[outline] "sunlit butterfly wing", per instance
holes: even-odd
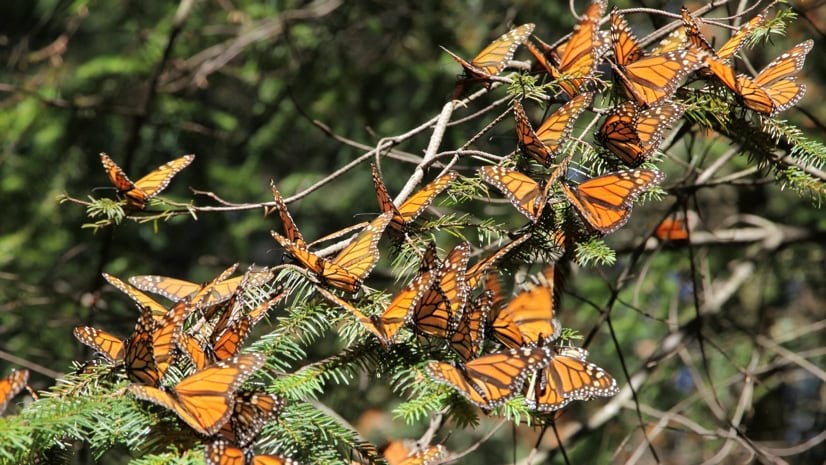
[[[300,247],[304,246],[305,242],[287,208],[285,201],[276,187],[274,181],[271,180],[270,184],[273,197],[287,237],[290,241],[296,244]]]
[[[647,55],[639,45],[637,40],[627,23],[620,13],[615,9],[610,13],[611,27],[611,36],[613,45],[615,62],[619,65],[625,66],[637,61]]]
[[[141,307],[145,307],[150,309],[154,318],[158,320],[162,319],[168,309],[135,287],[132,286],[112,275],[106,273],[102,273],[103,277],[113,286],[127,295]]]
[[[184,333],[179,337],[179,349],[189,358],[196,370],[203,370],[212,360],[208,355],[203,345],[197,338]]]
[[[175,360],[177,353],[178,341],[181,335],[183,322],[190,312],[190,301],[186,298],[177,303],[165,314],[163,318],[155,322],[156,327],[152,332],[152,352],[159,381],[163,379],[168,369]]]
[[[623,17],[616,12],[612,12],[611,19],[611,33],[616,61],[615,72],[627,95],[638,103],[647,106],[653,105],[671,96],[684,77],[703,66],[706,53],[692,47],[664,53],[660,55],[644,56],[632,61],[619,61],[628,60],[639,54],[632,51],[624,50],[622,44],[635,43],[635,39]]]
[[[538,278],[538,284],[532,285],[525,290],[520,292],[500,309],[493,320],[492,327],[494,336],[507,347],[516,348],[528,345],[540,345],[559,338],[561,327],[555,317],[556,297],[554,286],[555,268],[550,265]]]
[[[412,314],[412,323],[418,331],[428,335],[444,338],[449,338],[456,328],[461,318],[462,312],[467,301],[469,291],[466,282],[466,274],[470,253],[470,245],[465,241],[455,246],[448,254],[438,268],[436,280],[431,287],[420,300]]]
[[[670,129],[674,122],[682,116],[684,109],[681,105],[669,101],[644,109],[634,102],[626,101],[612,109],[607,116],[595,138],[599,142],[605,146],[625,164],[631,167],[638,166],[647,160],[659,147],[666,131]]]
[[[588,400],[594,397],[607,397],[612,396],[618,392],[617,381],[604,370],[596,365],[586,361],[587,351],[574,347],[559,347],[549,363],[540,373],[540,380],[536,385],[533,394],[528,393],[526,401],[529,408],[543,412],[549,412],[557,410],[572,400]]]
[[[300,465],[296,461],[290,458],[272,455],[254,455],[250,452],[248,453],[224,440],[220,440],[211,443],[206,446],[205,453],[205,463],[208,465]]]
[[[485,291],[477,298],[472,301],[468,309],[464,312],[456,330],[450,337],[450,345],[460,356],[464,361],[468,361],[477,357],[481,350],[484,339],[484,331],[490,312],[493,298],[491,291]]]
[[[766,20],[768,13],[768,9],[764,10],[738,29],[727,42],[722,45],[719,50],[715,50],[701,32],[701,25],[697,18],[692,17],[687,8],[682,7],[681,12],[685,33],[688,41],[695,47],[706,52],[720,61],[727,62],[741,49],[746,40],[756,28],[758,28]]]
[[[265,360],[261,354],[245,354],[232,359],[214,364],[185,378],[175,386],[164,390],[136,384],[128,385],[129,391],[138,398],[163,406],[175,412],[178,416],[198,433],[209,436],[215,434],[229,419],[233,411],[235,392],[241,384],[263,365]]]
[[[437,463],[447,455],[447,449],[442,445],[435,445],[422,448],[416,448],[414,443],[410,446],[405,443],[410,441],[392,441],[382,448],[381,452],[386,462],[390,465],[431,465]]]
[[[520,102],[514,101],[513,108],[516,121],[516,128],[520,146],[524,152],[545,166],[549,166],[558,153],[567,139],[579,115],[591,104],[593,93],[584,93],[574,97],[559,108],[545,120],[538,129],[534,131]]]
[[[436,179],[411,196],[397,208],[389,194],[376,165],[371,165],[372,177],[382,212],[389,212],[393,214],[389,228],[399,233],[404,233],[408,227],[432,202],[459,174],[454,171],[449,171]]]
[[[359,310],[349,302],[343,299],[321,287],[316,286],[316,290],[318,291],[328,300],[351,313],[363,327],[375,335],[385,347],[392,345],[399,330],[404,324],[407,316],[410,310],[396,301],[411,296],[403,290],[389,306],[387,311],[382,315],[368,315]]]
[[[384,213],[368,224],[363,231],[340,252],[330,263],[340,266],[359,280],[364,279],[373,269],[379,258],[378,243],[385,229],[393,217],[391,213]],[[326,281],[339,288],[333,284],[336,276],[333,272],[325,270],[322,275]]]
[[[224,424],[218,434],[224,439],[243,448],[250,446],[266,424],[276,419],[283,410],[285,403],[284,399],[276,395],[252,391],[236,392],[232,416],[228,422]]]
[[[662,181],[664,177],[660,171],[639,169],[615,172],[587,180],[576,187],[572,187],[563,182],[561,185],[568,201],[572,204],[583,219],[591,228],[603,234],[610,234],[626,224],[629,218],[634,199],[641,193]]]
[[[501,260],[506,255],[525,242],[531,237],[531,233],[525,233],[510,242],[486,257],[481,259],[467,269],[467,284],[469,289],[474,289],[481,279],[491,268],[495,264]]]
[[[475,57],[471,60],[467,61],[447,50],[442,48],[447,52],[463,67],[469,78],[479,80],[486,80],[493,76],[498,75],[512,58],[518,47],[527,39],[534,29],[535,24],[527,23],[511,30],[501,36],[486,47]]]
[[[155,360],[153,345],[153,336],[157,326],[149,311],[142,311],[132,335],[125,343],[123,358],[123,366],[127,376],[130,380],[151,386],[155,386],[159,383],[160,378]]]
[[[82,343],[96,351],[100,355],[110,364],[114,364],[118,363],[123,359],[124,347],[123,341],[119,338],[107,332],[92,327],[84,326],[79,326],[73,329],[74,336]]]
[[[546,367],[551,357],[550,351],[543,347],[525,347],[490,354],[477,358],[457,367],[449,363],[434,361],[429,363],[427,367],[430,374],[436,381],[451,386],[474,404],[484,409],[491,409],[500,405],[519,392],[526,378],[534,371]]]
[[[670,33],[663,39],[650,51],[649,55],[659,55],[683,49],[687,46],[688,39],[684,28],[678,28]]]
[[[25,388],[28,382],[29,372],[27,369],[18,369],[12,371],[6,378],[0,379],[0,415],[2,415],[10,402],[19,392]]]
[[[105,153],[101,153],[100,158],[110,180],[118,190],[119,194],[124,196],[130,206],[140,209],[145,208],[147,202],[167,187],[172,178],[180,171],[192,162],[194,155],[186,155],[165,164],[133,183],[119,166]]]
[[[537,222],[543,212],[552,183],[545,183],[544,187],[528,176],[518,171],[498,166],[489,165],[481,168],[479,172],[481,178],[501,191],[516,208],[521,213],[533,222]]]

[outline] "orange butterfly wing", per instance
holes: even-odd
[[[102,272],[103,277],[113,286],[127,295],[141,307],[146,307],[150,309],[154,318],[158,320],[162,319],[168,309],[139,290],[116,277]]]
[[[546,268],[542,275],[538,276],[539,284],[533,285],[518,294],[500,309],[493,321],[492,327],[495,337],[506,346],[512,348],[540,344],[557,339],[562,328],[555,317],[556,297],[554,288],[555,270],[553,266]]]
[[[512,58],[517,49],[528,37],[533,31],[535,24],[527,23],[511,30],[501,36],[492,42],[470,61],[467,61],[447,50],[442,48],[447,52],[463,67],[470,78],[486,80],[491,77],[498,75]]]
[[[573,188],[564,183],[561,184],[566,197],[587,224],[595,230],[604,234],[612,233],[624,225],[629,219],[633,201],[639,194],[663,180],[664,176],[661,172],[653,170],[629,170],[616,172],[590,179]]]
[[[538,129],[534,131],[520,102],[514,101],[513,108],[516,121],[516,128],[520,146],[524,152],[543,165],[548,166],[552,163],[553,159],[559,152],[570,133],[577,118],[592,103],[593,93],[584,93],[574,97],[559,108],[545,120]]]
[[[159,167],[136,182],[132,182],[121,168],[105,153],[101,153],[100,158],[110,180],[118,190],[120,194],[125,196],[130,206],[141,209],[145,208],[147,202],[167,187],[173,177],[192,162],[194,155],[187,155],[171,161]]]
[[[481,294],[478,298],[473,300],[468,310],[464,312],[456,330],[450,337],[450,345],[460,356],[463,360],[468,361],[477,357],[481,350],[484,339],[484,332],[488,317],[491,309],[493,296],[489,290]]]
[[[245,448],[251,445],[262,429],[268,423],[276,419],[284,409],[285,403],[284,399],[278,396],[261,392],[244,391],[236,393],[232,416],[219,432],[220,436],[230,442]]]
[[[4,412],[11,400],[27,385],[29,376],[29,371],[25,369],[20,369],[18,370],[13,370],[6,378],[0,379],[0,416]]]
[[[481,178],[501,191],[516,208],[521,213],[534,222],[539,220],[547,200],[547,195],[550,190],[552,183],[546,183],[544,188],[531,178],[517,171],[497,166],[486,166],[481,168],[479,172]]]
[[[438,382],[451,386],[474,404],[484,409],[493,409],[518,393],[527,377],[534,371],[542,368],[547,365],[551,357],[550,351],[543,347],[525,347],[517,349],[512,349],[483,356],[470,361],[458,367],[446,362],[432,361],[427,366],[428,372]]]
[[[116,364],[123,359],[124,347],[123,341],[119,338],[107,332],[92,327],[84,326],[74,327],[73,334],[80,342],[96,351],[99,354],[108,362],[112,364]]]
[[[356,236],[330,263],[344,269],[351,275],[356,277],[359,282],[371,272],[379,258],[378,243],[385,229],[393,217],[391,213],[384,213],[368,224],[363,231]],[[329,267],[322,272],[323,278],[332,285],[338,288],[343,289],[335,284],[335,280],[339,272]]]
[[[376,165],[371,165],[372,177],[382,212],[393,214],[389,227],[399,233],[403,233],[406,229],[432,202],[459,174],[454,171],[449,171],[436,179],[414,194],[397,208],[389,194]]]
[[[157,327],[151,313],[147,311],[142,311],[139,318],[132,336],[124,343],[123,364],[127,376],[130,380],[151,386],[155,386],[161,381],[154,355],[153,342],[153,335]]]
[[[217,362],[207,368],[185,378],[175,386],[166,390],[162,390],[148,386],[133,384],[128,385],[129,391],[138,398],[163,406],[175,412],[178,416],[198,433],[209,436],[215,434],[229,419],[232,413],[234,404],[234,394],[240,385],[264,364],[265,358],[259,354],[245,354],[223,362]]]
[[[515,239],[485,258],[481,259],[472,266],[468,268],[466,280],[469,289],[474,289],[481,279],[488,271],[491,267],[514,249],[524,243],[531,237],[531,233],[525,233]]]
[[[181,335],[183,322],[190,312],[191,308],[188,298],[180,301],[167,312],[162,319],[156,322],[156,327],[152,333],[152,352],[159,381],[163,379],[169,367],[174,361],[177,355],[177,351],[178,341]]]
[[[648,159],[660,146],[664,134],[683,113],[684,109],[681,105],[667,101],[655,106],[645,109],[633,102],[626,101],[611,110],[596,136],[597,141],[604,145],[625,164],[631,167],[638,166]]]
[[[467,286],[465,277],[470,254],[470,245],[465,241],[455,246],[435,271],[437,277],[434,283],[421,299],[412,314],[412,323],[419,331],[432,336],[447,338],[455,331],[468,298],[469,290]]]
[[[565,406],[572,400],[588,400],[594,397],[607,397],[612,396],[618,392],[617,381],[604,370],[596,365],[586,361],[587,353],[584,349],[573,347],[560,347],[554,354],[550,362],[540,373],[540,380],[536,385],[533,394],[528,393],[526,401],[529,408],[543,412],[549,412],[557,410]]]
[[[560,85],[569,96],[574,96],[583,86],[585,78],[593,74],[599,63],[599,56],[602,52],[601,41],[599,37],[599,22],[605,11],[606,5],[605,0],[594,0],[586,9],[584,13],[561,52],[558,73],[551,70],[551,74],[554,79],[561,80]]]

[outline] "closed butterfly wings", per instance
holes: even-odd
[[[443,48],[448,53],[462,66],[470,79],[487,81],[490,77],[498,75],[512,58],[517,49],[532,33],[535,25],[529,22],[511,30],[501,36],[486,47],[472,60],[468,61]]]
[[[519,211],[534,223],[538,221],[548,200],[548,195],[552,186],[552,182],[547,182],[542,186],[530,177],[518,171],[498,166],[486,166],[479,169],[481,178],[501,191]]]
[[[233,412],[235,391],[258,369],[264,364],[264,357],[259,354],[245,354],[229,360],[216,363],[183,379],[173,387],[163,390],[148,386],[132,384],[127,389],[138,398],[155,403],[173,411],[185,422],[197,432],[207,436],[217,433],[229,419]]]
[[[627,101],[611,109],[595,138],[621,160],[626,166],[636,167],[646,161],[659,147],[666,131],[670,129],[674,122],[682,116],[684,109],[681,105],[668,101],[650,107],[646,109],[631,101]]]
[[[576,96],[556,110],[552,115],[548,117],[535,132],[519,100],[514,102],[513,106],[516,123],[516,129],[520,147],[528,155],[545,166],[549,166],[560,151],[564,143],[569,136],[574,124],[579,116],[592,103],[593,93],[584,93]]]
[[[627,223],[634,201],[639,194],[662,181],[664,177],[661,172],[653,170],[638,169],[632,170],[620,171],[589,179],[575,187],[570,186],[564,182],[560,184],[568,200],[589,227],[603,234],[612,233]]]
[[[550,350],[543,347],[523,347],[485,355],[458,366],[449,363],[436,361],[430,362],[427,367],[430,374],[436,381],[451,386],[474,404],[484,409],[492,409],[500,405],[518,393],[522,387],[526,378],[533,372],[546,366],[551,356]]]
[[[410,322],[419,331],[425,334],[442,338],[449,338],[456,329],[462,317],[462,313],[468,298],[469,291],[466,281],[466,274],[470,253],[470,245],[465,241],[455,246],[439,265],[425,265],[430,266],[431,270],[425,270],[424,273],[432,272],[435,276],[434,282],[418,302],[410,316]]]
[[[372,177],[382,212],[389,213],[393,215],[388,228],[399,233],[405,233],[412,222],[416,220],[432,202],[459,174],[454,171],[449,171],[436,179],[414,194],[398,207],[393,203],[376,165],[371,165]]]
[[[468,309],[464,311],[456,329],[450,337],[450,345],[465,362],[476,358],[481,350],[484,339],[485,326],[489,317],[492,305],[493,295],[490,291],[486,291],[471,302]]]
[[[165,189],[176,174],[191,163],[195,155],[187,155],[166,163],[147,175],[133,183],[122,169],[105,153],[101,153],[100,158],[110,180],[118,190],[119,195],[125,197],[129,206],[138,209],[144,209],[149,200]]]

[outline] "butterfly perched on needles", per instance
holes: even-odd
[[[188,296],[196,307],[203,308],[219,304],[231,298],[235,293],[242,282],[251,287],[261,286],[273,279],[273,273],[266,269],[251,269],[241,276],[231,277],[238,267],[237,263],[226,269],[212,280],[206,283],[196,283],[172,277],[157,275],[143,275],[130,277],[129,282],[134,286],[144,291],[160,295],[175,302]]]
[[[158,302],[136,288],[114,276],[103,272],[102,275],[107,282],[128,296],[137,304],[139,308],[146,308],[150,310],[155,320],[162,320],[168,309],[163,305]]]
[[[535,28],[535,24],[527,23],[510,30],[491,43],[469,62],[443,47],[441,48],[463,67],[467,78],[459,82],[453,96],[457,97],[463,90],[465,81],[488,83],[492,77],[497,76],[507,65],[520,45],[528,38]]]
[[[648,159],[659,147],[665,132],[670,129],[674,122],[682,116],[684,109],[682,105],[669,101],[665,101],[659,104],[644,108],[632,101],[626,101],[611,109],[599,130],[595,135],[595,139],[615,155],[626,165],[630,167],[637,167]]]
[[[250,450],[243,450],[226,441],[220,440],[208,444],[205,449],[205,461],[207,465],[299,465],[298,462],[290,458],[272,455],[254,455]]]
[[[73,333],[78,340],[94,350],[108,362],[118,367],[123,367],[130,380],[152,386],[158,385],[175,359],[177,352],[177,342],[180,336],[182,324],[191,311],[191,305],[187,298],[175,304],[162,318],[156,320],[149,308],[143,307],[132,335],[128,339],[123,340],[105,331],[86,326],[79,326],[74,329]]]
[[[768,8],[764,10],[738,29],[720,48],[715,50],[701,32],[701,26],[699,20],[691,15],[687,8],[684,5],[681,9],[681,16],[683,23],[683,30],[687,40],[695,47],[706,52],[708,56],[724,63],[729,63],[734,56],[742,47],[749,36],[759,27],[765,22],[768,16]]]
[[[283,199],[273,183],[271,183],[272,193],[287,236],[282,236],[275,231],[271,231],[272,236],[284,248],[287,253],[300,263],[304,267],[316,275],[320,282],[350,293],[358,292],[362,281],[372,270],[379,258],[378,243],[385,229],[393,218],[393,214],[389,212],[382,214],[372,221],[340,252],[332,260],[322,257],[310,251],[290,215]]]
[[[513,102],[513,109],[516,122],[516,128],[519,144],[523,152],[545,166],[549,166],[560,151],[568,138],[576,120],[583,111],[592,103],[593,93],[583,93],[574,97],[560,107],[544,121],[535,132],[519,100]]]
[[[567,42],[553,51],[553,55],[558,56],[558,60],[549,57],[551,49],[542,42],[537,39],[544,50],[540,50],[537,46],[529,41],[525,42],[526,47],[551,76],[569,96],[573,96],[583,90],[587,79],[595,73],[603,50],[599,27],[599,22],[605,11],[606,5],[605,0],[594,0],[586,9]]]
[[[427,335],[448,339],[457,328],[469,294],[469,289],[466,282],[466,274],[470,253],[470,244],[465,241],[456,245],[447,255],[441,263],[436,263],[435,247],[431,247],[430,252],[425,254],[423,267],[436,275],[434,282],[418,302],[410,316],[410,321],[416,330]]]
[[[813,46],[813,40],[807,40],[797,45],[771,62],[753,78],[743,74],[737,75],[731,66],[714,59],[707,59],[706,63],[710,71],[727,87],[735,93],[744,106],[757,112],[769,115],[774,115],[795,105],[805,94],[806,86],[798,82],[796,75],[803,67],[807,55]]]
[[[489,318],[493,302],[493,293],[489,291],[485,291],[470,302],[467,309],[463,312],[455,330],[450,336],[450,346],[466,362],[477,357],[482,348],[484,340],[485,327]]]
[[[381,210],[393,214],[389,227],[393,231],[400,234],[406,233],[411,223],[430,205],[437,195],[447,188],[458,175],[456,171],[449,171],[436,179],[417,192],[412,195],[397,208],[393,202],[382,179],[377,166],[371,164],[372,177]]]
[[[110,180],[117,189],[119,196],[125,197],[128,207],[143,210],[148,202],[167,187],[173,177],[194,160],[195,156],[190,154],[168,162],[135,182],[131,181],[122,169],[105,153],[100,153],[100,158]]]
[[[235,395],[233,409],[230,418],[219,431],[217,435],[223,439],[244,448],[251,446],[262,429],[266,424],[278,418],[285,406],[285,399],[277,395],[254,391],[237,391]]]
[[[137,384],[130,384],[127,389],[136,397],[162,406],[173,411],[194,430],[203,435],[210,436],[218,432],[230,418],[233,412],[236,390],[257,370],[264,364],[265,358],[260,354],[243,354],[232,359],[218,362],[183,379],[174,386],[163,389]]]
[[[519,393],[526,378],[535,371],[546,366],[551,358],[550,349],[543,347],[524,347],[516,349],[511,349],[482,356],[459,365],[438,361],[430,361],[426,369],[436,381],[451,386],[474,404],[486,410],[493,409]]]
[[[638,44],[636,39],[622,15],[615,10],[611,14],[611,35],[614,53],[614,66],[615,75],[625,91],[626,95],[637,103],[647,107],[658,103],[672,96],[683,79],[703,65],[707,53],[692,46],[656,55],[647,55]]]
[[[526,393],[526,403],[531,409],[546,413],[558,410],[574,400],[589,400],[595,397],[611,397],[619,391],[616,380],[603,369],[592,363],[586,361],[588,352],[582,348],[562,346],[553,348],[549,364],[539,371],[539,375],[528,389]]]
[[[534,223],[539,220],[547,203],[549,194],[553,184],[553,177],[541,184],[530,177],[516,170],[503,167],[490,165],[480,168],[479,173],[481,178],[501,191],[516,208],[521,213]]]
[[[26,369],[18,369],[12,371],[8,376],[0,380],[0,414],[1,416],[12,399],[27,386],[29,375],[29,371]]]
[[[447,449],[441,444],[423,447],[417,447],[414,441],[406,441],[394,440],[385,445],[381,450],[382,456],[389,465],[431,465],[437,463],[447,455]]]
[[[536,277],[537,283],[518,293],[498,310],[492,322],[493,335],[506,346],[512,348],[517,348],[529,345],[543,345],[558,338],[562,327],[555,316],[556,300],[555,281],[556,277],[554,266],[549,266],[541,274]]]
[[[658,184],[665,178],[661,171],[642,169],[615,172],[589,179],[575,187],[569,186],[566,182],[560,183],[564,193],[570,203],[589,227],[603,234],[612,233],[627,223],[632,209],[633,203],[637,196],[654,185]]]

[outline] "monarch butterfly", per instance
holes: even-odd
[[[618,392],[617,381],[604,370],[596,365],[585,360],[588,354],[586,350],[575,347],[560,347],[555,350],[549,364],[539,372],[539,379],[536,383],[533,390],[526,393],[526,403],[529,408],[542,412],[550,412],[560,409],[573,400],[588,400],[596,396],[605,397],[612,396]]]
[[[348,302],[323,288],[318,286],[315,287],[324,297],[353,314],[364,327],[377,336],[384,346],[392,345],[396,335],[401,327],[406,323],[410,315],[433,284],[436,278],[436,274],[429,270],[425,270],[416,277],[413,281],[394,297],[381,316],[373,315],[366,315]]]
[[[545,68],[554,80],[558,80],[562,89],[571,97],[577,94],[582,88],[586,78],[592,75],[596,70],[602,50],[599,30],[599,22],[605,11],[606,5],[605,0],[594,0],[587,8],[565,45],[557,50],[560,55],[558,66],[554,66],[537,47],[530,42],[526,42],[526,47]]]
[[[282,397],[261,392],[249,391],[236,392],[232,415],[229,420],[221,429],[218,434],[221,438],[245,448],[252,444],[262,429],[267,423],[276,419],[284,409],[285,401]]]
[[[443,445],[439,444],[422,448],[416,447],[415,443],[407,444],[413,441],[392,441],[382,448],[381,452],[386,462],[390,465],[432,465],[445,457],[447,450]]]
[[[528,345],[540,344],[557,339],[560,335],[561,327],[555,316],[556,299],[555,288],[555,267],[549,266],[542,274],[537,277],[539,283],[530,286],[525,290],[520,292],[500,309],[493,320],[492,327],[494,336],[507,347],[516,348]]]
[[[532,233],[525,233],[513,240],[490,255],[478,261],[468,269],[466,276],[467,285],[469,289],[474,289],[481,279],[488,271],[491,267],[514,249],[530,239]]]
[[[684,109],[681,105],[668,101],[644,109],[634,102],[626,101],[611,110],[595,137],[597,141],[605,146],[625,164],[631,167],[637,167],[645,161],[659,148],[664,134],[683,113]]]
[[[688,211],[684,215],[682,211],[678,211],[673,214],[663,219],[654,231],[654,236],[661,241],[684,241],[689,240],[689,226],[696,224],[699,220],[698,215],[693,211]]]
[[[234,297],[230,304],[212,328],[205,344],[201,344],[196,336],[182,334],[179,347],[190,359],[195,367],[200,370],[213,362],[228,359],[237,355],[253,328],[266,314],[268,310],[286,296],[286,292],[282,292],[265,301],[247,314],[240,313],[238,309],[242,307]]]
[[[545,182],[543,187],[537,182],[528,176],[517,171],[498,166],[487,166],[480,168],[479,172],[482,179],[500,190],[517,209],[522,214],[535,223],[539,220],[547,202],[549,193],[553,183],[551,179]]]
[[[125,341],[107,332],[86,326],[79,326],[74,329],[73,333],[80,342],[95,350],[108,362],[117,366],[123,366],[130,380],[153,386],[157,385],[164,377],[169,367],[175,360],[177,342],[181,333],[181,325],[190,310],[189,300],[184,299],[171,308],[160,320],[156,321],[148,308],[143,308],[132,336]]]
[[[363,231],[359,234],[333,259],[327,259],[319,256],[308,250],[306,244],[292,219],[280,194],[275,187],[274,183],[270,183],[275,201],[281,217],[287,237],[282,236],[275,231],[271,231],[272,236],[287,252],[305,267],[316,275],[322,283],[327,284],[335,288],[351,293],[357,292],[364,277],[372,270],[379,258],[378,242],[394,214],[387,212],[382,214],[367,225]]]
[[[685,48],[688,40],[685,29],[683,28],[678,28],[673,31],[656,45],[648,54],[651,55],[661,55],[668,52],[677,51]]]
[[[491,43],[469,62],[442,47],[455,60],[463,67],[468,79],[486,81],[500,73],[512,58],[517,49],[529,36],[533,32],[535,25],[529,22],[507,32]]]
[[[13,370],[6,378],[0,379],[0,415],[2,415],[9,403],[19,392],[25,388],[28,382],[29,372],[27,369],[20,369],[16,370]]]
[[[180,171],[189,165],[194,159],[195,155],[186,155],[162,165],[152,172],[135,182],[131,181],[120,167],[105,153],[100,153],[100,158],[110,180],[118,190],[118,194],[124,196],[129,206],[138,209],[143,210],[148,202],[167,187],[173,177]]]
[[[430,362],[427,367],[429,373],[436,381],[453,387],[474,404],[484,409],[492,409],[500,405],[520,391],[526,378],[534,371],[546,367],[551,357],[551,351],[544,347],[524,347],[490,354],[477,358],[457,367],[449,363],[436,361]]]
[[[612,233],[624,225],[629,219],[634,199],[641,193],[664,179],[664,175],[660,171],[642,169],[615,172],[587,180],[576,187],[572,187],[563,182],[561,186],[568,200],[575,208],[587,225],[603,234]]]
[[[484,330],[492,305],[493,295],[491,291],[485,291],[478,297],[471,302],[468,310],[464,312],[457,328],[450,337],[450,345],[460,356],[464,361],[468,361],[477,357],[482,347],[484,340]]]
[[[215,434],[229,420],[234,408],[234,394],[240,385],[265,363],[265,358],[260,354],[246,354],[224,361],[218,362],[185,378],[173,387],[163,390],[144,385],[130,384],[127,389],[138,398],[160,405],[174,411],[178,416],[198,433],[208,436]]]
[[[715,59],[707,59],[707,65],[713,74],[726,86],[736,93],[746,107],[760,113],[774,115],[795,105],[805,94],[806,86],[797,82],[795,75],[802,69],[806,57],[813,45],[813,40],[808,40],[797,45],[777,58],[768,65],[753,79],[745,75],[736,75],[731,67]]]
[[[160,320],[167,313],[168,309],[136,288],[126,283],[114,276],[103,272],[102,275],[106,281],[119,290],[126,294],[141,307],[148,308],[152,313],[153,319]]]
[[[683,78],[703,65],[705,53],[693,47],[668,52],[658,55],[646,56],[638,44],[626,21],[616,10],[611,15],[611,35],[614,48],[615,66],[615,73],[625,90],[627,95],[641,105],[650,106],[656,104],[672,95]]]
[[[728,61],[741,49],[744,44],[746,39],[765,21],[768,15],[768,9],[766,9],[754,17],[747,23],[741,27],[721,46],[719,50],[715,50],[701,33],[699,19],[692,17],[686,7],[681,7],[681,16],[686,37],[691,44],[697,48],[706,52],[712,57],[724,62]]]
[[[205,451],[205,461],[207,465],[298,465],[298,462],[290,458],[271,455],[253,455],[251,451],[247,452],[239,448],[232,445],[226,441],[219,440],[207,445]]]
[[[435,197],[445,189],[459,174],[454,171],[449,171],[436,179],[414,194],[400,206],[396,207],[386,188],[376,165],[371,165],[372,177],[382,211],[392,213],[393,216],[389,225],[390,229],[398,233],[404,233],[412,222],[431,204]]]
[[[577,118],[592,103],[593,93],[584,93],[574,97],[563,105],[544,121],[538,129],[534,131],[520,102],[514,101],[513,107],[516,124],[516,129],[520,147],[527,154],[543,165],[548,166],[552,163],[553,159],[559,152],[570,133]]]
[[[469,290],[467,285],[465,276],[470,255],[470,245],[466,242],[461,242],[452,249],[435,271],[436,278],[430,288],[424,294],[417,304],[409,318],[417,330],[428,335],[444,338],[448,338],[456,330],[468,297]]]

